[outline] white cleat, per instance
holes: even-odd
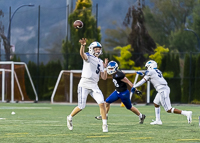
[[[187,117],[187,118],[189,125],[192,121],[192,111],[187,111],[186,115]]]
[[[160,120],[158,121],[154,121],[149,124],[153,125],[162,125],[162,121]]]
[[[108,132],[108,125],[107,124],[103,124],[102,126],[103,132]]]
[[[69,130],[73,130],[73,128],[72,119],[71,121],[67,115],[67,126]]]

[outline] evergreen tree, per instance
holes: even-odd
[[[196,66],[195,70],[195,74],[194,89],[194,99],[195,99],[199,101],[200,101],[200,93],[199,95],[200,91],[200,85],[199,87],[200,79],[200,71],[199,73],[200,69],[200,53],[197,58],[195,68]]]
[[[128,26],[131,22],[131,32],[129,35],[128,39],[128,43],[131,44],[131,54],[134,56],[130,59],[133,60],[135,62],[136,66],[143,66],[144,62],[148,59],[146,55],[145,57],[146,54],[150,54],[149,55],[153,53],[155,48],[156,48],[156,44],[149,34],[145,24],[145,20],[143,11],[141,7],[131,6],[129,9],[124,21],[124,25]]]
[[[195,94],[194,96],[195,92],[194,94],[195,90],[195,77],[196,79],[195,75],[195,71],[197,58],[196,56],[191,54],[191,68],[190,83],[190,91],[191,93],[189,97],[189,101],[190,103],[193,99],[194,101]]]
[[[98,41],[99,42],[101,41],[100,28],[97,28],[96,25],[96,20],[94,16],[92,14],[92,1],[90,0],[79,0],[76,2],[76,6],[73,12],[69,15],[69,19],[68,19],[70,27],[71,34],[70,37],[70,41],[69,39],[68,41],[69,37],[66,37],[65,41],[63,41],[62,48],[62,52],[65,60],[65,64],[67,65],[63,66],[67,69],[81,69],[82,67],[82,60],[79,54],[80,47],[79,40],[79,39],[83,38],[87,38],[87,44],[89,44],[94,41]],[[84,24],[83,28],[79,29],[75,29],[73,26],[73,22],[78,19],[81,20]]]
[[[189,91],[190,85],[190,80],[189,82],[190,78],[190,55],[188,54],[186,54],[184,60],[184,69],[183,73],[184,71],[183,76],[183,84],[182,88],[183,86],[183,91],[181,99],[182,104],[183,103],[187,103],[189,98],[189,93],[190,95]]]
[[[179,54],[176,54],[175,57],[175,62],[174,67],[175,65],[174,69],[175,71],[174,76],[176,80],[174,86],[175,90],[174,88],[175,100],[173,101],[177,102],[180,102],[181,97],[182,93],[181,88],[181,84],[180,69],[180,63],[179,58],[180,60]]]
[[[181,84],[180,73],[180,69],[179,56],[175,54],[171,54],[170,57],[171,55],[171,62],[167,64],[170,66],[170,71],[173,71],[173,76],[174,74],[173,78],[169,78],[168,81],[168,83],[170,87],[170,96],[171,102],[180,102],[181,92]]]

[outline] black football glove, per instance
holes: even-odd
[[[142,92],[138,90],[136,90],[135,93],[140,96],[142,95]]]

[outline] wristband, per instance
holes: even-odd
[[[104,71],[107,71],[107,68],[104,68]]]
[[[87,46],[82,44],[81,44],[83,46]]]

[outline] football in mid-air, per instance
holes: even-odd
[[[74,27],[78,29],[82,28],[83,26],[83,22],[80,20],[76,20],[73,24]]]

